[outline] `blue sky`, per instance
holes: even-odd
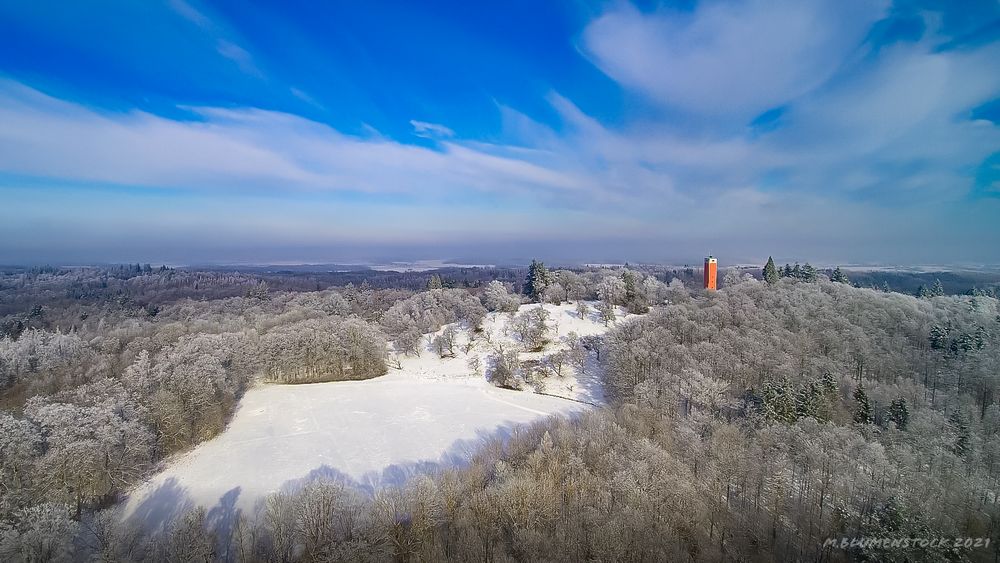
[[[121,261],[166,262],[313,262],[432,258],[474,260],[685,261],[710,252],[736,263],[775,256],[782,261],[912,263],[1000,263],[1000,5],[994,1],[925,2],[731,0],[675,3],[455,2],[61,2],[0,0],[0,263]]]

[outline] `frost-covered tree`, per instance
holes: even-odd
[[[616,320],[616,307],[611,302],[602,300],[597,304],[597,310],[605,327]]]
[[[464,320],[472,330],[477,330],[485,315],[485,310],[481,302],[463,289],[446,289],[422,292],[394,303],[383,315],[381,324],[390,337],[395,337],[415,327],[423,334],[435,332],[444,325]]]
[[[640,291],[645,302],[649,306],[662,304],[666,297],[667,293],[667,286],[653,276],[646,276],[643,280],[640,286]]]
[[[541,298],[544,302],[559,305],[567,299],[567,291],[560,283],[556,282],[551,284],[546,287]]]
[[[73,541],[79,529],[79,524],[71,519],[68,507],[64,504],[48,502],[21,509],[15,516],[13,523],[0,522],[0,558],[7,561],[48,562],[71,561],[74,553]]]
[[[41,431],[33,424],[27,420],[17,418],[8,413],[0,411],[0,477],[0,495],[7,494],[22,490],[29,484],[27,480],[32,477],[31,469],[36,457],[41,454],[43,442]]]
[[[566,353],[566,358],[568,362],[581,376],[585,370],[587,355],[587,351],[581,338],[575,332],[571,332],[565,337]]]
[[[508,312],[512,312],[516,311],[520,305],[520,299],[515,295],[510,292],[505,284],[498,280],[493,280],[488,285],[485,291],[484,298],[486,307],[489,311]]]
[[[442,358],[455,356],[455,349],[458,333],[457,329],[453,325],[449,325],[438,335],[432,340],[432,346],[437,354]]]
[[[370,324],[355,318],[341,319],[332,318],[312,319],[295,323],[270,331],[260,339],[263,372],[271,380],[289,383],[305,383],[357,379],[365,379],[382,375],[386,372],[385,357],[386,344],[384,335]]]
[[[156,384],[153,371],[152,361],[148,351],[142,349],[135,360],[124,372],[121,379],[122,383],[128,390],[141,396],[148,396],[154,391]]]
[[[566,270],[561,270],[556,273],[556,278],[558,282],[566,291],[566,299],[570,301],[578,301],[588,298],[589,290],[585,281],[580,275],[574,272]]]
[[[518,351],[514,349],[499,350],[489,358],[489,364],[487,370],[487,380],[499,387],[519,390],[523,385],[523,378],[521,374],[521,365]]]
[[[732,268],[728,268],[725,272],[723,276],[723,287],[731,287],[736,285],[742,281],[742,278],[738,269]]]
[[[145,424],[145,408],[132,402],[119,383],[108,380],[84,386],[76,390],[48,398],[37,397],[29,400],[25,408],[25,415],[37,425],[45,437],[45,453],[39,458],[36,469],[45,483],[51,500],[74,506],[77,516],[87,506],[98,502],[143,474],[150,463],[154,437]]]
[[[624,282],[621,278],[608,276],[604,278],[597,287],[597,293],[600,300],[613,305],[620,305],[624,304],[626,296],[626,287]]]
[[[157,559],[172,563],[209,563],[215,560],[217,540],[213,534],[207,532],[206,513],[204,508],[198,507],[183,514],[173,525],[166,536],[161,539]]]
[[[517,315],[510,324],[510,328],[518,339],[524,348],[530,351],[539,351],[546,345],[549,328],[547,323],[550,313],[542,306],[528,308]]]
[[[247,288],[244,295],[247,299],[261,301],[266,301],[270,299],[270,288],[266,281],[261,281]]]

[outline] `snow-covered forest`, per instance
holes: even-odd
[[[199,273],[150,268],[18,271],[0,280],[0,560],[328,561],[697,560],[996,560],[1000,543],[1000,307],[989,295],[945,296],[926,290],[923,297],[851,286],[844,274],[750,276],[727,271],[721,290],[710,293],[656,269],[604,268],[550,271],[536,263],[526,272],[501,272],[489,283],[477,274],[462,282],[429,274],[422,290],[364,284],[331,287],[298,277],[282,281],[235,273]],[[498,392],[588,399],[598,405],[516,426],[503,436],[484,436],[463,463],[414,474],[401,484],[364,491],[336,479],[314,479],[267,497],[253,514],[241,512],[221,525],[204,507],[193,506],[155,533],[119,513],[128,494],[179,457],[223,433],[247,392],[266,386],[371,380],[430,365],[453,365],[454,374],[490,382]],[[988,550],[880,550],[824,548],[827,537],[991,537]],[[553,312],[597,326],[588,337]],[[585,373],[596,376],[600,393],[580,394]]]

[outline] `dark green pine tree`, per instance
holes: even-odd
[[[985,347],[989,334],[987,330],[982,326],[978,326],[974,334],[975,344],[976,350],[981,350]]]
[[[930,290],[930,296],[935,297],[944,296],[945,294],[943,286],[939,279],[936,279],[935,282]]]
[[[778,272],[772,257],[769,258],[767,262],[763,269],[763,277],[766,282],[770,284],[773,284],[777,282],[779,278]]]
[[[822,396],[821,386],[814,381],[799,387],[795,400],[796,406],[796,413],[799,418],[803,418],[810,417],[818,419],[820,404]]]
[[[837,393],[839,387],[836,378],[832,373],[828,372],[821,377],[820,383],[825,393],[833,395]]]
[[[850,283],[848,278],[839,266],[831,273],[831,281],[839,283],[848,284]]]
[[[625,269],[622,273],[621,278],[623,281],[625,288],[625,301],[626,305],[633,303],[637,299],[636,278],[634,273],[630,270]]]
[[[870,401],[862,385],[858,385],[854,392],[853,397],[856,403],[856,408],[853,419],[855,423],[864,424],[871,424],[874,419],[874,412]]]
[[[887,282],[883,281],[883,283],[880,290],[886,293],[892,292],[891,291],[890,287]]]
[[[933,325],[929,332],[929,343],[931,348],[935,350],[941,350],[947,348],[948,335],[950,327],[942,327],[939,325]]]
[[[906,430],[909,418],[909,414],[908,407],[904,398],[898,398],[892,401],[888,409],[888,420],[893,421],[899,430]]]
[[[780,381],[768,381],[764,383],[763,389],[761,394],[763,411],[765,416],[768,420],[780,422],[793,423],[797,419],[796,404],[791,389],[786,380]]]
[[[970,437],[968,425],[959,413],[955,412],[950,416],[950,420],[956,431],[957,436],[954,448],[954,453],[963,458],[969,450],[970,444]]]
[[[817,273],[816,268],[807,262],[802,268],[802,279],[807,282],[815,282],[817,278]]]
[[[542,294],[549,283],[549,275],[548,271],[542,262],[532,260],[524,288],[524,294],[528,296],[535,301],[540,301]]]
[[[441,278],[438,274],[433,274],[430,278],[427,283],[427,289],[443,289],[443,283]]]

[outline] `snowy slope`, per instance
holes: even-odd
[[[227,429],[217,437],[170,461],[164,470],[133,491],[123,508],[123,514],[154,530],[195,505],[209,509],[209,521],[227,521],[237,509],[252,515],[266,495],[281,490],[292,490],[315,478],[336,478],[366,491],[402,483],[413,474],[462,464],[486,437],[506,434],[514,426],[539,420],[550,415],[575,413],[590,407],[584,403],[532,392],[499,389],[487,383],[482,375],[474,375],[467,363],[470,355],[486,358],[495,344],[512,341],[504,330],[509,315],[491,314],[484,324],[484,332],[468,347],[460,346],[470,340],[465,332],[459,337],[460,349],[454,358],[440,358],[428,349],[418,357],[401,357],[387,375],[373,380],[297,385],[261,385],[247,392]],[[595,319],[579,319],[571,306],[545,306],[551,311],[552,343],[542,352],[522,355],[526,358],[543,356],[559,348],[560,340],[571,330],[585,336],[608,330]],[[592,402],[598,398],[595,369],[589,368],[584,376],[568,375],[547,386],[545,391]]]

